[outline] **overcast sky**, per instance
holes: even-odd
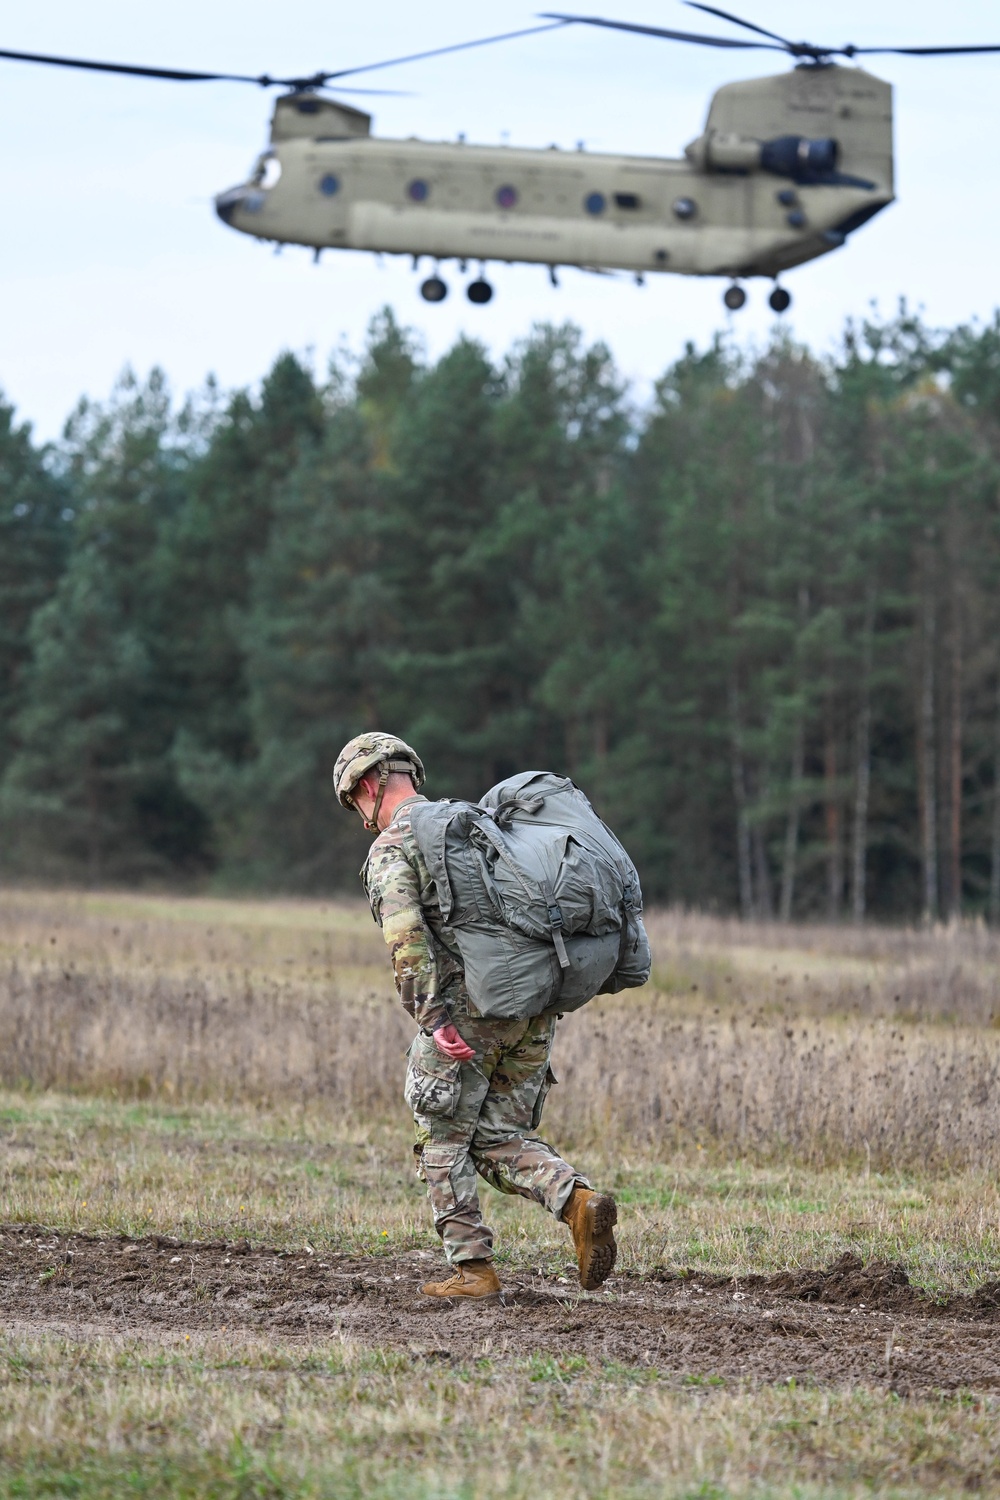
[[[495,267],[495,302],[483,309],[468,304],[450,267],[451,297],[440,307],[423,304],[408,260],[331,251],[316,268],[308,250],[288,247],[282,253],[226,229],[213,215],[213,193],[242,180],[266,138],[271,96],[246,85],[154,83],[0,62],[0,112],[4,125],[0,386],[42,437],[54,437],[80,393],[103,398],[126,363],[142,374],[158,362],[179,396],[213,372],[225,386],[256,383],[280,350],[310,351],[319,370],[337,345],[360,346],[369,318],[387,302],[438,354],[464,330],[501,354],[536,321],[574,319],[590,338],[606,339],[640,398],[688,339],[703,345],[725,322],[722,281],[652,276],[644,289],[567,270],[554,291],[542,267]],[[868,67],[896,85],[897,203],[854,236],[847,248],[790,274],[792,330],[822,352],[834,344],[847,316],[863,317],[873,300],[889,312],[903,295],[937,325],[990,316],[999,300],[1000,197],[997,184],[1000,53],[994,58],[873,60]],[[674,156],[700,131],[712,90],[727,81],[781,70],[778,54],[730,53],[580,27],[386,71],[362,81],[413,92],[411,97],[351,100],[372,112],[379,135],[549,146]],[[320,4],[318,0],[173,0],[170,6],[137,6],[133,0],[51,1],[43,7],[7,7],[0,47],[210,70],[293,72],[348,66],[533,23],[531,5],[435,3]],[[780,33],[824,42],[909,45],[1000,41],[1000,10],[982,0],[933,7],[924,0],[754,1],[741,13]],[[739,35],[673,0],[608,0],[601,14],[648,23]],[[767,282],[750,283],[750,304],[732,320],[741,337],[762,339],[773,319],[766,306]]]

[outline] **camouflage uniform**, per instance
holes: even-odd
[[[576,1184],[590,1184],[534,1133],[553,1077],[549,1063],[556,1017],[503,1021],[480,1017],[470,1001],[455,940],[442,920],[433,883],[411,830],[408,812],[417,796],[399,805],[390,824],[374,842],[362,876],[374,916],[390,949],[396,983],[403,1005],[421,1028],[410,1047],[404,1094],[415,1116],[417,1170],[427,1187],[437,1229],[451,1263],[492,1257],[492,1233],[482,1220],[476,1184],[476,1171],[497,1190],[532,1198],[559,1218]],[[431,1032],[450,1021],[476,1054],[467,1063],[449,1059],[438,1050]]]

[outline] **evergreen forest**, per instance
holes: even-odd
[[[212,382],[178,405],[160,372],[123,376],[107,402],[81,400],[58,443],[40,446],[6,400],[0,406],[0,869],[5,879],[317,893],[351,890],[368,841],[357,818],[336,806],[329,775],[340,744],[363,727],[390,728],[415,745],[427,763],[431,796],[475,796],[512,771],[540,766],[572,775],[636,858],[647,898],[761,918],[946,919],[962,913],[1000,922],[1000,322],[934,331],[905,310],[846,330],[837,353],[821,359],[782,335],[750,353],[719,337],[706,351],[689,347],[639,405],[602,345],[589,347],[574,326],[541,326],[499,363],[469,340],[432,362],[387,309],[374,320],[363,355],[337,357],[321,379],[295,354],[283,354],[257,389],[225,393]]]

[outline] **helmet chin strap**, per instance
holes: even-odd
[[[389,763],[383,762],[380,768],[380,774],[378,788],[371,817],[363,819],[365,828],[368,832],[378,832],[378,818],[387,784],[390,768]]]

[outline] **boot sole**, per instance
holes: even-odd
[[[423,1295],[436,1300],[476,1300],[481,1301],[498,1300],[501,1295],[501,1290],[482,1293],[471,1293],[451,1292],[447,1293],[429,1292],[424,1288],[420,1288]]]
[[[602,1195],[589,1200],[587,1208],[591,1241],[585,1267],[581,1268],[580,1282],[583,1289],[594,1290],[603,1284],[611,1274],[617,1259],[617,1246],[613,1232],[617,1219],[617,1208],[614,1198]]]

